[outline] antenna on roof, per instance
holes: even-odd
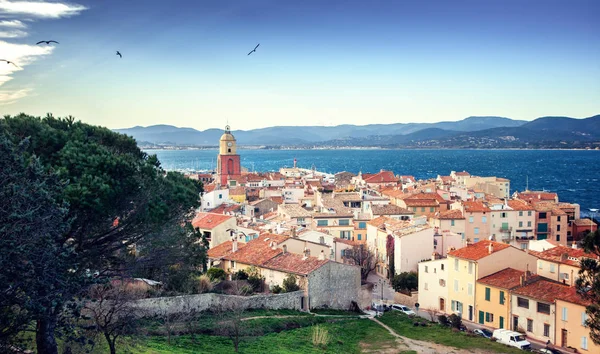
[[[530,190],[528,188],[528,175],[526,175],[526,191]]]

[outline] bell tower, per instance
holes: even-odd
[[[230,130],[230,126],[226,125],[224,134],[221,136],[219,144],[219,153],[217,161],[217,180],[222,186],[226,186],[230,177],[237,177],[241,176],[240,156],[236,152],[236,141]]]

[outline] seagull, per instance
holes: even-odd
[[[251,51],[247,54],[249,55],[252,54],[252,53],[257,51],[255,50],[259,47],[260,43],[258,44],[257,44],[255,48]]]
[[[122,54],[118,51],[116,51],[116,55],[117,55],[121,58],[122,58]]]
[[[59,44],[59,42],[53,40],[45,41],[43,40],[36,43],[36,45],[38,45],[42,43],[45,43],[49,45],[50,43],[54,43]]]
[[[18,68],[21,68],[13,62],[5,59],[0,59],[0,61],[4,61],[8,63],[6,64],[11,64]]]

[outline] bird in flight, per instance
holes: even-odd
[[[252,53],[257,51],[255,50],[259,47],[260,43],[258,44],[257,44],[255,48],[251,51],[247,54],[249,55],[252,54]]]
[[[122,58],[122,54],[118,51],[116,51],[116,55],[117,55],[121,58]]]
[[[45,41],[43,40],[36,43],[36,45],[38,45],[44,43],[48,44],[49,45],[50,43],[54,43],[59,44],[59,42],[53,40]]]
[[[8,64],[11,64],[18,68],[21,68],[13,62],[5,59],[0,59],[0,61],[4,61]]]

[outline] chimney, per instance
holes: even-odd
[[[520,286],[523,286],[524,284],[524,275],[521,275],[520,278]]]
[[[297,237],[296,231],[296,227],[292,227],[291,230],[291,236],[293,237]]]
[[[575,241],[572,245],[572,247],[573,249],[577,249],[577,245]]]
[[[489,255],[490,254],[492,254],[494,250],[493,244],[494,243],[490,242],[488,248]]]
[[[567,260],[568,258],[568,253],[565,253],[561,254],[561,261],[563,261],[563,262]]]
[[[318,258],[320,260],[325,260],[325,255],[323,250],[321,250],[321,251]]]
[[[236,252],[238,249],[238,243],[237,238],[234,238],[232,242],[232,252]]]
[[[283,254],[286,254],[287,252],[287,245],[283,245],[282,247],[283,251]]]
[[[302,260],[306,260],[308,257],[308,250],[305,246],[303,253],[303,256]]]
[[[275,250],[277,249],[277,242],[273,241],[272,241],[270,246],[271,246],[272,249]]]

